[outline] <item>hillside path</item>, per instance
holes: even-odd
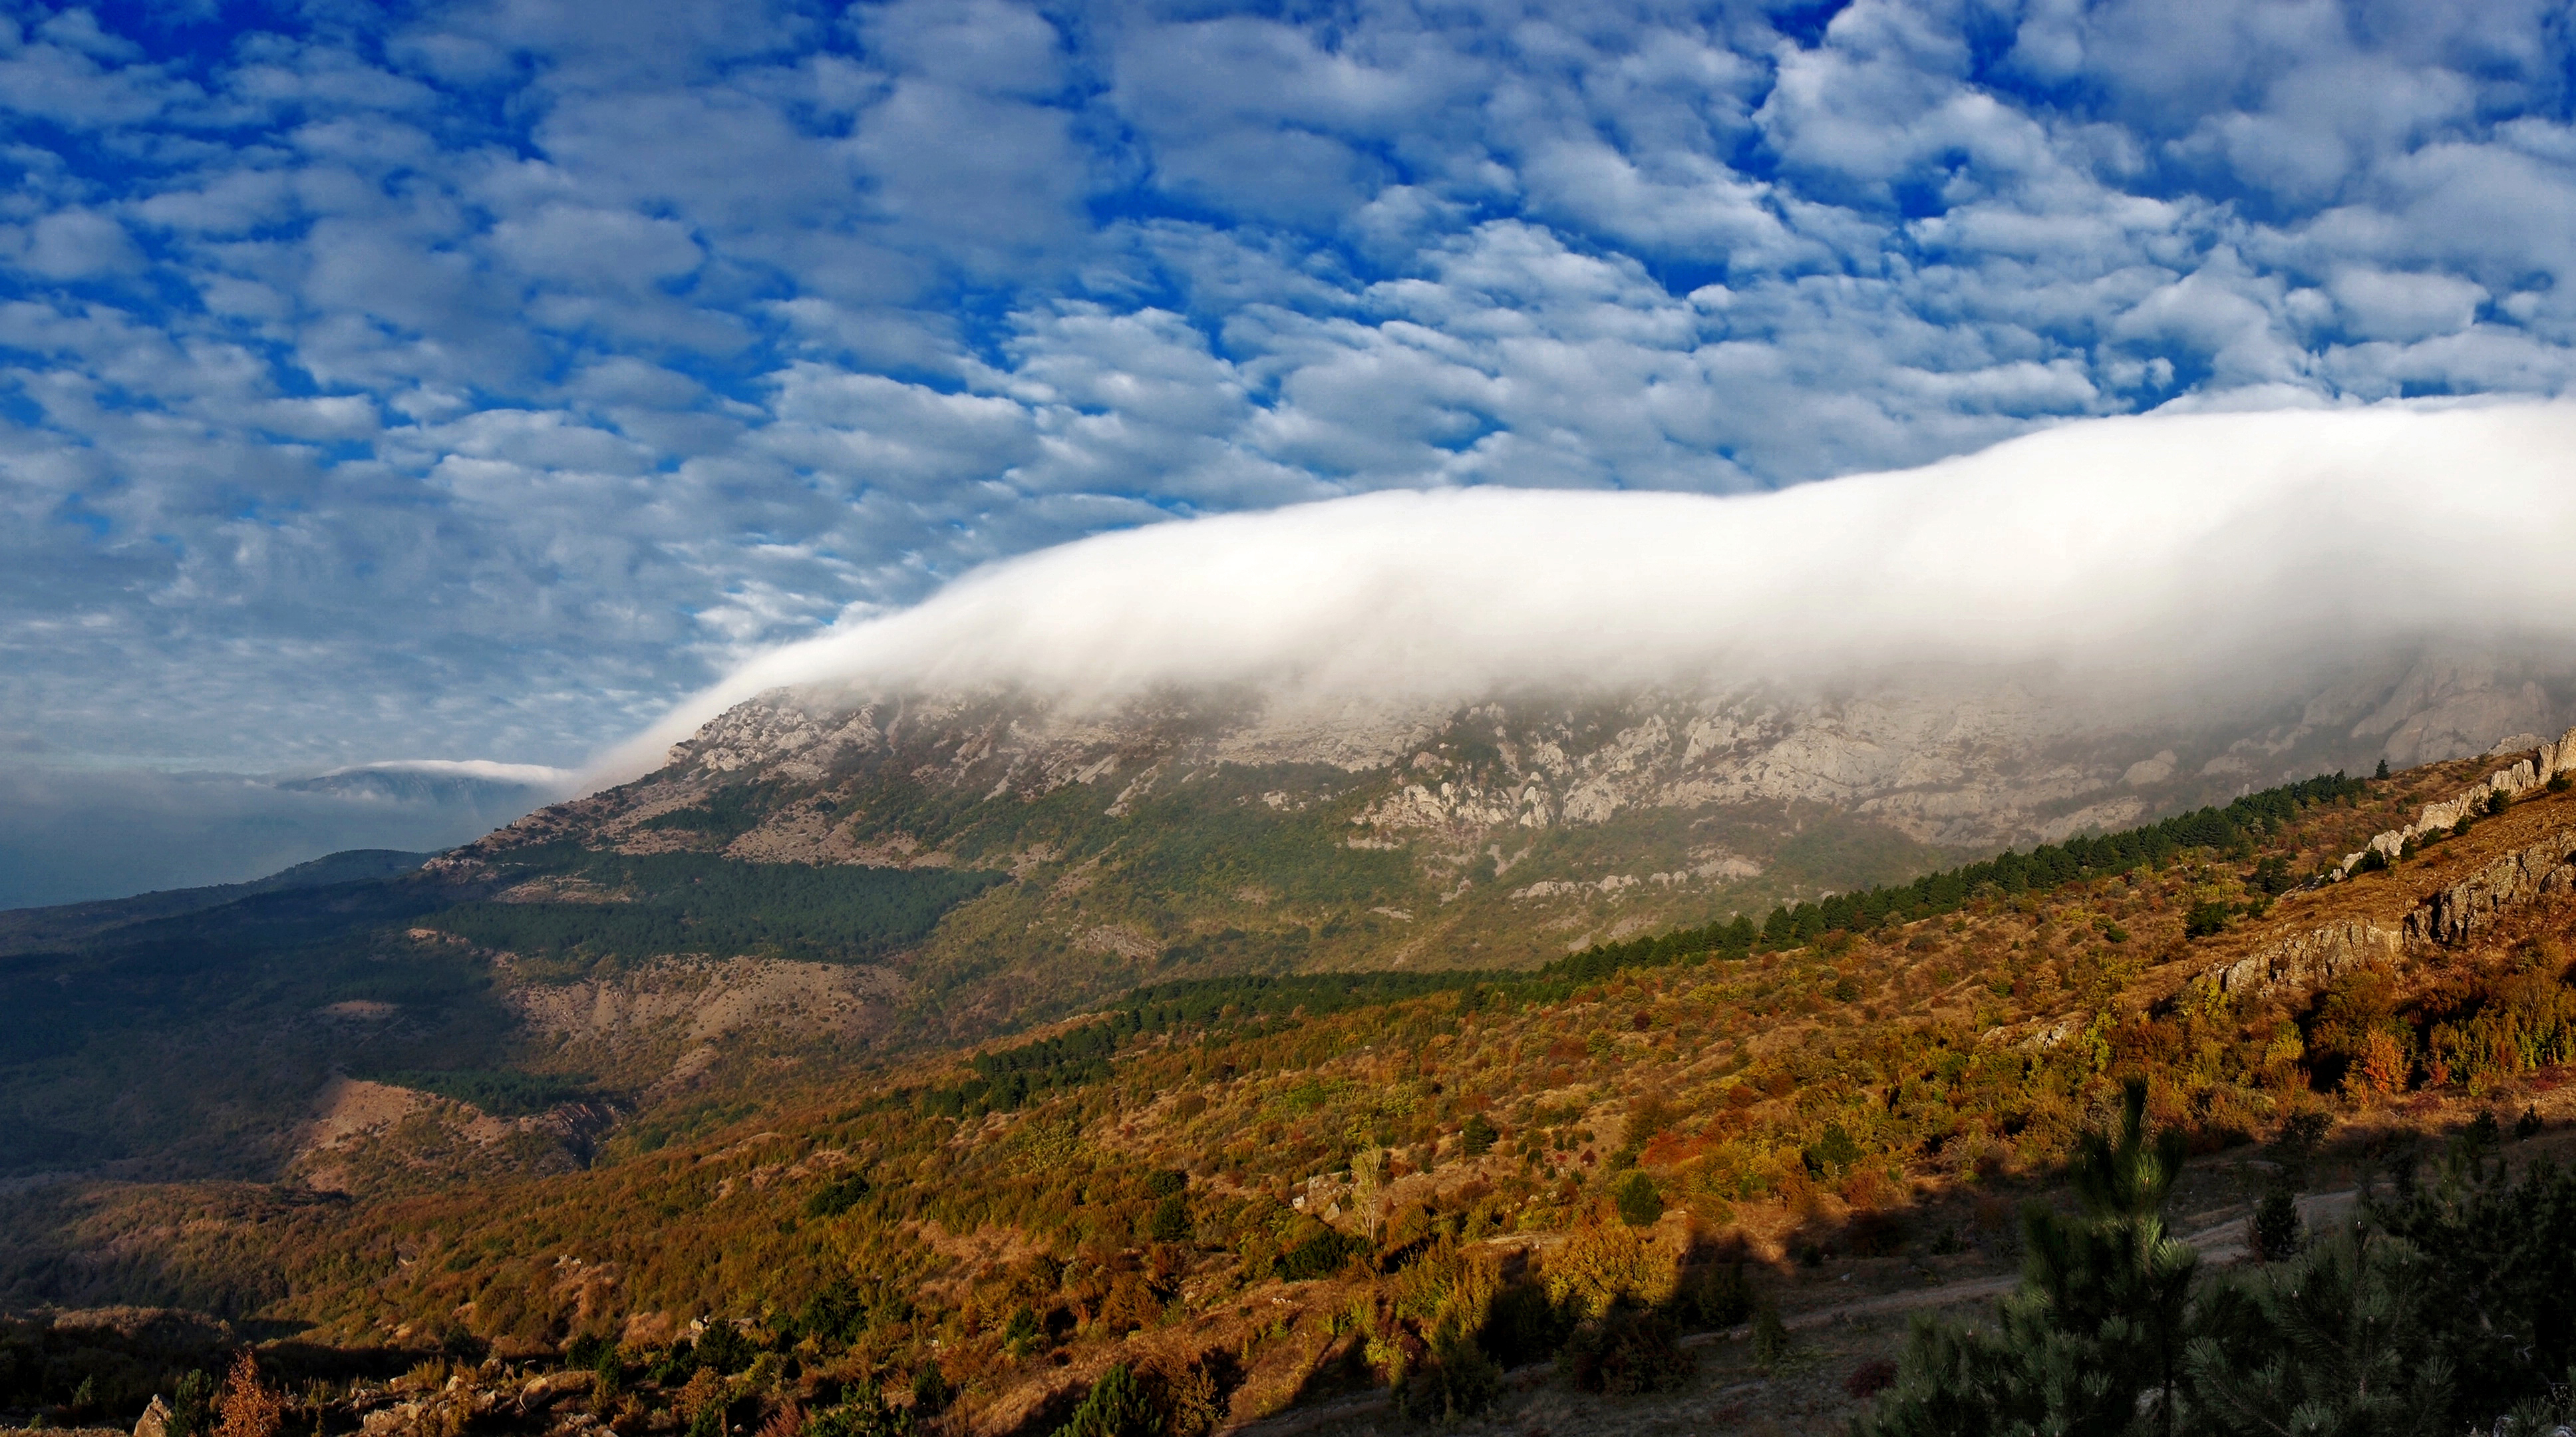
[[[1783,1318],[1783,1327],[1796,1331],[1892,1313],[1940,1308],[2008,1293],[2020,1282],[2018,1273],[1964,1280],[1916,1290],[1889,1293],[1813,1309]],[[1354,1395],[1220,1430],[1219,1437],[1293,1437],[1341,1421],[1390,1411],[1391,1394],[1382,1390]],[[2182,1239],[2199,1251],[2206,1264],[2230,1263],[2245,1258],[2247,1213],[2239,1212],[2225,1220],[2203,1226]],[[2305,1195],[2297,1200],[2302,1222],[2312,1231],[2322,1222],[2341,1220],[2358,1201],[2356,1189]],[[1730,1328],[1687,1335],[1677,1342],[1683,1348],[1707,1347],[1749,1334],[1749,1323]],[[1506,1372],[1506,1384],[1522,1388],[1538,1385],[1555,1371],[1553,1363],[1533,1363]]]

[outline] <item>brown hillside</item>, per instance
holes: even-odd
[[[553,1362],[577,1339],[623,1343],[622,1390],[512,1421],[676,1433],[706,1401],[737,1403],[744,1420],[841,1404],[871,1385],[928,1424],[959,1433],[1045,1432],[1114,1364],[1139,1369],[1175,1433],[1262,1421],[1291,1408],[1366,1427],[1393,1373],[1417,1370],[1462,1303],[1524,1324],[1494,1343],[1506,1365],[1543,1359],[1569,1323],[1619,1297],[1658,1306],[1682,1329],[1727,1330],[1769,1305],[1803,1333],[1804,1364],[1754,1369],[1743,1340],[1711,1344],[1666,1411],[1720,1424],[1805,1426],[1847,1409],[1912,1306],[1990,1296],[2016,1266],[2012,1212],[2050,1190],[2066,1147],[2130,1074],[2148,1078],[2155,1118],[2188,1129],[2199,1156],[2177,1195],[2175,1225],[2223,1257],[2287,1116],[2324,1111],[2334,1134],[2312,1184],[2332,1204],[2391,1138],[2492,1112],[2543,1130],[2521,1153],[2560,1146],[2576,1044],[2576,993],[2568,984],[2576,896],[2545,883],[2454,943],[2413,940],[2316,980],[2228,990],[2212,977],[2339,924],[2399,933],[2431,897],[2576,828],[2576,793],[2540,791],[2382,871],[2263,898],[2264,860],[2312,875],[2497,767],[2493,758],[2408,772],[2228,851],[2019,894],[1979,893],[1959,912],[1734,958],[1696,956],[1586,982],[1505,976],[1331,1010],[1262,1013],[1254,990],[1210,1017],[1140,1027],[1011,1104],[987,1104],[968,1051],[864,1075],[777,1053],[731,1052],[605,1141],[597,1166],[328,1202],[290,1187],[56,1186],[31,1190],[5,1255],[8,1282],[70,1302],[150,1295],[301,1329],[301,1342]],[[1531,1386],[1493,1424],[1652,1424],[1596,1397]],[[991,1062],[1107,1028],[1079,1018],[982,1051]],[[396,1394],[317,1395],[334,1422]]]

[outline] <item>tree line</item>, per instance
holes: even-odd
[[[2207,807],[2130,830],[2094,837],[2078,837],[1921,876],[1911,882],[1776,906],[1758,924],[1744,913],[1696,927],[1591,947],[1547,965],[1540,973],[1579,981],[1603,978],[1623,968],[1669,964],[1702,954],[1737,955],[1802,947],[1832,933],[1921,920],[1957,911],[1983,890],[2019,895],[2159,865],[2196,847],[2236,852],[2290,821],[2303,809],[2357,797],[2367,791],[2367,783],[2336,772],[2242,796],[2224,807]]]
[[[1138,1037],[1183,1031],[1257,1033],[1258,1025],[1401,1001],[1437,992],[1465,991],[1469,1008],[1491,1003],[1551,1002],[1625,969],[1804,947],[1832,933],[1921,920],[1957,911],[1982,892],[2022,894],[2159,865],[2190,849],[2243,850],[2312,807],[2360,797],[2369,785],[2338,772],[2264,790],[2137,828],[2015,852],[1922,876],[1915,881],[1776,907],[1758,924],[1748,915],[1584,949],[1531,973],[1460,969],[1412,973],[1388,972],[1213,977],[1136,988],[1091,1022],[1063,1035],[979,1055],[971,1061],[975,1077],[920,1095],[922,1110],[954,1117],[1016,1109],[1034,1097],[1104,1079],[1114,1053]]]

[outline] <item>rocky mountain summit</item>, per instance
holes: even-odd
[[[1110,817],[1219,767],[1333,771],[1335,792],[1365,796],[1349,819],[1349,841],[1478,848],[1553,830],[1596,828],[1654,812],[1700,816],[1713,809],[1829,809],[1936,848],[1993,848],[2099,829],[2325,768],[2416,764],[2481,752],[2497,733],[2556,728],[2572,704],[2540,681],[2483,661],[2426,659],[2277,700],[2259,712],[2117,711],[2038,676],[1909,680],[1835,694],[1669,688],[1570,696],[1515,693],[1476,703],[1175,691],[1113,702],[1052,701],[1007,689],[922,695],[840,684],[776,690],[729,710],[669,752],[667,766],[642,782],[542,813],[496,836],[497,846],[561,837],[637,852],[697,846],[708,832],[673,818],[716,793],[760,789],[759,799],[738,798],[723,850],[747,859],[911,864],[955,859],[901,824],[868,843],[852,813],[813,805],[863,770],[959,800],[1037,802],[1080,784]],[[1284,792],[1259,795],[1274,810],[1298,800]]]
[[[2484,752],[2496,734],[2558,729],[2572,705],[2546,682],[2501,662],[2455,659],[2405,661],[2253,705],[2185,695],[2151,709],[2120,705],[2041,675],[1910,675],[1840,692],[1672,687],[1574,695],[1519,692],[1467,703],[1207,689],[1075,703],[1008,689],[923,694],[844,684],[769,691],[715,718],[644,778],[542,811],[434,864],[455,878],[490,877],[532,853],[697,854],[739,863],[979,872],[1012,880],[969,901],[897,965],[914,1002],[947,1010],[959,1035],[1043,997],[1058,1007],[1159,978],[1363,967],[1528,966],[1593,942],[1911,877],[1962,857],[2113,830],[2287,780]],[[548,878],[516,898],[546,901]]]

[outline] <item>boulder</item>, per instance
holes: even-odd
[[[155,1395],[138,1420],[133,1430],[132,1437],[168,1437],[171,1421],[174,1415],[170,1407],[162,1397]]]

